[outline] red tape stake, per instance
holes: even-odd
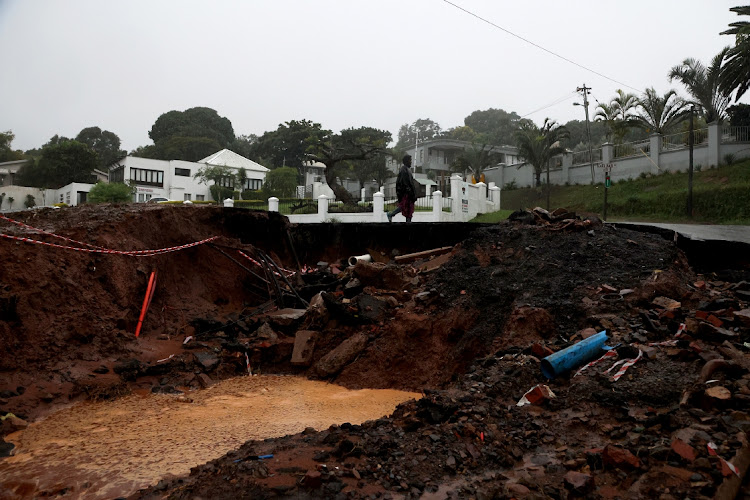
[[[139,336],[144,319],[152,299],[155,286],[156,278],[156,270],[153,270],[150,276],[146,293],[143,303],[138,323],[136,329],[135,333],[135,337],[138,338]]]

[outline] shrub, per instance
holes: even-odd
[[[133,191],[134,191],[132,187],[124,183],[111,183],[99,182],[93,186],[89,192],[87,199],[88,203],[126,203],[132,201]]]
[[[735,155],[730,153],[731,154],[728,154],[724,155],[724,163],[729,166],[730,166],[735,163],[736,159]]]
[[[31,208],[37,205],[34,196],[30,194],[27,194],[26,199],[24,202],[24,204],[27,208]]]

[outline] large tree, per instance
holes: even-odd
[[[5,132],[0,132],[0,162],[19,160],[24,158],[23,152],[19,150],[13,150],[11,146],[13,139],[14,141],[15,135],[9,130]]]
[[[397,147],[404,149],[415,145],[417,137],[422,141],[426,140],[430,140],[441,136],[442,130],[438,123],[428,118],[422,119],[421,118],[410,124],[405,124],[400,127],[398,135]]]
[[[638,101],[639,113],[636,118],[638,125],[650,133],[666,134],[673,130],[682,121],[686,118],[689,112],[687,102],[678,96],[675,90],[668,90],[663,96],[659,96],[655,89],[649,87]]]
[[[492,151],[492,145],[472,143],[470,147],[467,148],[457,156],[450,167],[455,171],[463,172],[470,171],[475,182],[482,182],[482,176],[485,169],[498,163],[498,155]]]
[[[224,148],[230,148],[236,140],[231,122],[226,118],[220,116],[214,109],[203,107],[196,107],[181,111],[170,111],[159,116],[149,132],[149,136],[154,142],[154,148],[144,148],[140,152],[152,158],[168,160],[176,159],[190,161],[197,161]]]
[[[494,145],[514,144],[514,134],[519,128],[523,122],[527,122],[530,120],[524,120],[516,112],[507,112],[501,109],[490,108],[486,110],[477,110],[473,112],[464,119],[464,125],[469,127],[479,136],[473,139],[477,142],[481,142]]]
[[[699,60],[692,58],[687,58],[679,65],[673,67],[668,75],[670,80],[679,80],[686,88],[693,99],[692,104],[696,105],[707,123],[720,122],[726,118],[726,111],[731,99],[720,90],[720,75],[722,64],[730,48],[725,46],[712,60],[708,67],[704,66]]]
[[[106,130],[102,130],[97,126],[93,126],[81,130],[74,140],[86,144],[97,153],[98,159],[98,168],[105,169],[114,162],[126,156],[126,152],[120,149],[120,138],[114,133]]]
[[[31,162],[21,168],[18,173],[19,183],[23,185],[44,188],[58,188],[72,182],[88,183],[92,181],[92,174],[97,165],[97,154],[87,145],[77,141],[65,140],[58,141],[54,144],[49,143],[42,148],[42,154],[38,162]]]
[[[750,21],[739,21],[730,24],[731,28],[721,33],[723,35],[735,35],[735,46],[728,50],[720,74],[720,87],[723,93],[728,96],[735,92],[735,102],[739,100],[750,87]],[[750,16],[750,6],[733,7],[729,10],[741,15]]]
[[[352,166],[349,162],[360,160],[368,160],[385,154],[387,144],[392,141],[390,132],[369,127],[343,129],[340,134],[329,134],[322,138],[311,138],[308,142],[307,156],[310,160],[319,162],[324,164],[326,168],[325,175],[327,183],[334,192],[337,198],[345,203],[353,203],[353,197],[336,181],[341,177],[345,177],[349,173],[340,168],[344,165]]]
[[[519,156],[523,157],[524,163],[519,168],[525,164],[530,164],[534,170],[536,187],[541,184],[541,174],[546,168],[547,172],[547,181],[549,185],[549,164],[552,157],[564,152],[564,148],[560,146],[560,141],[568,136],[568,132],[566,128],[546,118],[541,128],[531,122],[523,123],[515,135],[516,143],[519,150]]]
[[[316,141],[332,133],[321,128],[320,124],[304,119],[302,120],[292,120],[279,125],[276,130],[266,132],[251,143],[249,149],[249,157],[271,169],[284,166],[296,168],[301,176],[303,164],[309,160],[306,156],[307,149],[311,141]]]

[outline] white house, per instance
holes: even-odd
[[[191,162],[179,160],[158,160],[128,156],[116,162],[109,167],[109,182],[120,182],[129,181],[136,190],[134,202],[145,202],[155,197],[161,197],[173,200],[185,201],[190,200],[211,200],[210,187],[194,177],[199,170],[208,166],[224,166],[236,171],[244,168],[247,176],[244,187],[229,185],[237,190],[252,189],[260,189],[269,169],[227,149],[224,149],[197,162]]]

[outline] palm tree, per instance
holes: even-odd
[[[471,170],[475,182],[482,181],[483,171],[494,163],[496,163],[495,159],[496,153],[492,153],[492,146],[487,144],[479,145],[472,143],[471,147],[461,152],[451,166],[453,170],[462,171]]]
[[[720,87],[725,96],[729,96],[736,91],[735,101],[739,100],[750,87],[750,21],[739,21],[730,24],[731,28],[721,33],[723,35],[735,35],[735,46],[727,51],[725,60],[720,72]],[[750,6],[732,8],[729,10],[741,15],[750,15]]]
[[[567,138],[569,134],[566,128],[549,119],[545,119],[543,126],[538,128],[533,122],[523,123],[514,135],[519,149],[519,156],[525,160],[518,168],[528,163],[533,167],[535,175],[535,185],[539,187],[541,174],[545,167],[547,171],[547,182],[549,186],[549,163],[553,156],[563,153],[565,149],[560,146],[560,140]]]
[[[672,68],[668,76],[671,81],[677,79],[684,85],[694,100],[692,103],[702,110],[706,123],[721,122],[726,116],[726,111],[731,99],[719,89],[721,66],[730,48],[725,46],[712,60],[709,67],[705,67],[700,61],[692,58],[687,58],[679,65]]]
[[[677,95],[676,91],[670,90],[660,97],[654,88],[648,88],[642,97],[638,99],[638,105],[640,112],[636,118],[638,125],[643,128],[652,133],[664,134],[669,130],[686,118],[689,112],[687,108],[688,103]]]
[[[608,131],[607,140],[609,140],[614,136],[616,142],[621,143],[629,128],[636,126],[636,116],[634,113],[638,100],[634,94],[627,93],[617,88],[616,95],[610,100],[609,104],[598,104],[595,116],[595,121],[604,121]]]

